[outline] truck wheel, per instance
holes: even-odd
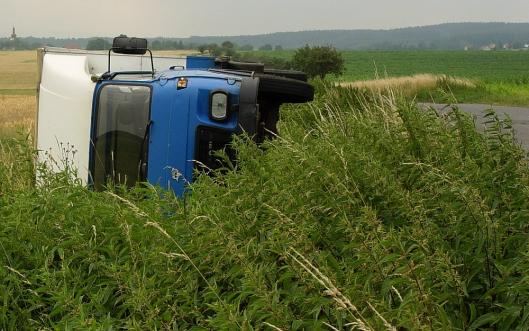
[[[314,88],[306,82],[294,79],[288,78],[265,74],[259,74],[255,76],[259,78],[260,82],[259,89],[259,98],[269,98],[279,103],[305,103],[313,100],[314,94]]]
[[[306,74],[304,72],[293,70],[268,69],[264,69],[264,74],[266,74],[283,77],[302,81],[307,82],[308,79]]]

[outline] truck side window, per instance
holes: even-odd
[[[106,85],[100,91],[96,113],[96,125],[93,140],[94,151],[92,172],[95,190],[102,190],[109,180],[115,184],[120,184],[132,187],[139,181],[146,181],[144,169],[147,165],[147,151],[146,132],[150,119],[150,111],[151,89],[146,86]]]

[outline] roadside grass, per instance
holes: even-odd
[[[529,85],[525,84],[496,82],[486,82],[476,81],[475,87],[451,85],[440,85],[433,89],[424,89],[418,92],[417,96],[417,100],[426,102],[449,103],[457,102],[464,103],[480,103],[494,105],[505,105],[529,107]]]
[[[337,83],[341,86],[347,86],[377,92],[382,92],[398,90],[403,95],[420,102],[444,103],[448,104],[455,103],[481,103],[493,105],[529,106],[529,86],[522,85],[517,83],[486,82],[457,77],[452,77],[441,75],[422,74],[406,77],[392,77],[372,80]]]
[[[87,189],[71,178],[71,172],[53,174],[39,166],[42,182],[34,187],[33,151],[25,139],[4,138],[0,170],[0,329],[99,329],[346,330],[423,330],[528,329],[529,288],[527,284],[529,245],[529,169],[526,156],[514,138],[508,124],[489,111],[485,135],[476,131],[472,118],[455,108],[443,116],[432,109],[425,111],[397,93],[381,93],[329,86],[316,80],[317,98],[312,104],[284,107],[279,129],[281,136],[258,147],[243,137],[234,140],[238,161],[212,177],[200,175],[183,200],[146,184],[130,191],[114,186],[101,194]]]

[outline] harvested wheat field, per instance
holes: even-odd
[[[0,76],[0,94],[10,95],[17,94],[35,94],[37,78],[37,74],[36,51],[11,51],[7,52],[0,52],[0,72],[2,73]]]
[[[0,137],[10,136],[18,132],[24,132],[22,133],[32,132],[34,128],[36,105],[36,96],[20,95],[0,95]]]
[[[447,75],[418,74],[418,75],[399,77],[395,77],[371,80],[367,80],[343,83],[339,84],[342,86],[352,87],[380,92],[388,89],[401,91],[408,95],[413,95],[423,90],[433,90],[442,86],[449,86],[466,87],[470,88],[475,87],[475,83],[469,79],[446,76]]]

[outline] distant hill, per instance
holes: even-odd
[[[285,49],[298,48],[308,44],[326,45],[331,44],[337,48],[347,50],[392,49],[440,49],[445,50],[462,49],[466,46],[477,48],[494,43],[499,46],[507,43],[520,45],[529,44],[529,23],[452,23],[438,25],[387,30],[331,30],[317,31],[283,32],[268,34],[248,36],[192,37],[183,40],[184,42],[197,43],[220,43],[227,40],[239,45],[249,44],[255,47],[260,47],[266,44],[279,45]]]
[[[196,47],[201,44],[220,43],[230,41],[240,46],[249,45],[258,48],[265,45],[280,46],[284,49],[292,49],[301,47],[306,44],[319,45],[331,45],[344,50],[376,50],[419,49],[429,49],[450,50],[468,48],[480,48],[487,45],[494,44],[501,48],[506,43],[518,49],[529,43],[529,23],[449,23],[445,24],[419,27],[412,27],[388,30],[333,30],[286,32],[256,35],[226,36],[194,36],[187,38],[150,38],[151,45],[176,45],[190,47]],[[29,38],[19,38],[19,42],[29,48],[33,48],[44,45],[50,45],[62,47],[86,47],[89,38],[65,39],[27,37]],[[0,38],[0,50],[2,43],[6,44],[9,40]]]

